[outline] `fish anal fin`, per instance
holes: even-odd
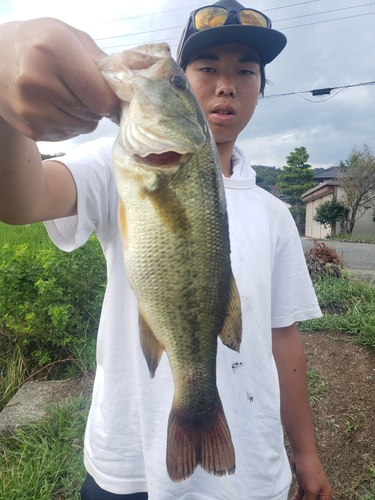
[[[242,336],[242,322],[241,303],[239,294],[235,280],[232,274],[230,285],[230,290],[227,311],[221,332],[220,332],[219,336],[223,344],[232,349],[238,352],[240,351],[240,347]]]
[[[186,233],[191,227],[185,211],[174,192],[170,188],[166,180],[162,178],[159,178],[156,184],[151,189],[145,187],[145,191],[158,215],[170,230],[175,233]]]
[[[139,311],[139,325],[140,341],[142,350],[148,366],[151,378],[154,378],[156,370],[160,360],[163,353],[164,348],[162,344],[158,341],[153,332],[149,326],[143,315],[141,311]]]
[[[204,412],[195,413],[187,413],[173,406],[169,417],[167,447],[167,471],[172,481],[177,482],[183,481],[193,474],[198,464],[209,474],[220,476],[235,473],[235,453],[229,429],[220,399],[217,394],[217,401]]]

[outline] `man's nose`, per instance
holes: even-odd
[[[219,78],[217,83],[216,92],[217,95],[222,95],[234,97],[236,95],[236,91],[234,79],[229,75],[222,74]]]

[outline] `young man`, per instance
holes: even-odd
[[[148,498],[155,500],[209,499],[232,500],[286,500],[291,477],[283,442],[282,420],[291,444],[291,460],[300,484],[293,500],[330,500],[331,490],[318,458],[307,396],[306,369],[302,345],[294,322],[320,315],[293,220],[282,202],[255,186],[255,173],[234,144],[238,135],[251,118],[265,83],[264,66],[275,58],[285,46],[285,36],[271,29],[270,20],[261,13],[243,7],[234,0],[225,0],[191,13],[178,53],[178,58],[206,115],[218,147],[226,191],[230,231],[232,268],[240,293],[243,318],[243,335],[240,354],[234,353],[218,342],[217,381],[236,451],[236,473],[219,478],[206,474],[199,466],[191,478],[174,484],[167,475],[165,464],[166,429],[173,391],[173,384],[167,358],[163,356],[154,379],[150,379],[138,339],[137,304],[124,272],[120,232],[117,223],[117,196],[111,166],[112,139],[103,139],[86,144],[59,160],[41,163],[35,140],[60,140],[93,130],[101,116],[118,116],[118,101],[105,84],[94,63],[104,55],[87,35],[55,20],[44,19],[0,26],[0,59],[3,63],[0,84],[0,220],[15,224],[46,220],[50,236],[60,248],[70,251],[83,244],[94,229],[101,241],[108,268],[108,283],[98,336],[97,367],[93,398],[85,438],[85,464],[89,474],[82,489],[82,500]]]

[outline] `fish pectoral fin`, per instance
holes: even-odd
[[[235,280],[232,274],[230,285],[230,291],[227,311],[222,329],[219,336],[223,344],[239,353],[242,336],[242,322],[241,303],[239,294]]]
[[[164,346],[158,341],[153,332],[146,321],[141,311],[139,311],[139,325],[140,339],[141,347],[147,363],[150,373],[150,377],[154,378],[156,370],[164,350]]]
[[[161,178],[151,187],[145,187],[145,191],[153,205],[155,210],[166,226],[170,228],[175,233],[188,232],[191,226],[183,207],[174,193],[170,188],[166,180]]]

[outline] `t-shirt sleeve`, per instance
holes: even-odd
[[[294,222],[290,216],[289,228],[284,233],[286,241],[282,239],[279,243],[276,249],[272,274],[272,328],[277,328],[286,327],[296,322],[320,317],[322,315],[308,271],[299,235]]]
[[[45,222],[46,228],[52,241],[60,248],[65,251],[71,251],[84,244],[92,233],[96,232],[100,240],[103,241],[110,237],[117,225],[117,206],[118,202],[112,167],[112,149],[114,138],[104,138],[84,143],[68,154],[55,160],[66,165],[73,177],[77,190],[77,215],[70,217],[48,221]]]

